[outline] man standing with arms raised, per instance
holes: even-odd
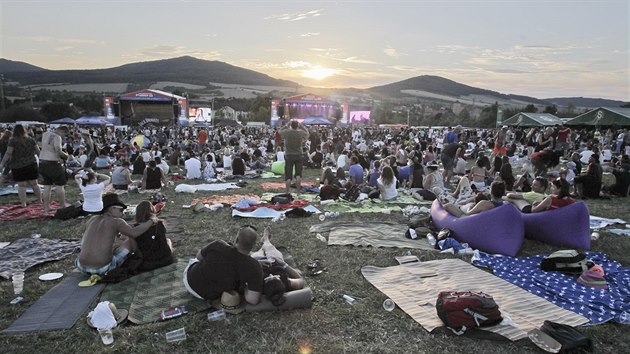
[[[65,185],[67,181],[65,168],[63,162],[68,158],[68,154],[62,149],[62,140],[69,132],[68,127],[62,126],[53,131],[45,132],[42,137],[41,151],[39,157],[39,172],[42,178],[44,187],[43,202],[43,210],[48,211],[51,209],[50,204],[52,186],[56,185],[56,195],[61,209],[70,205],[66,203],[65,194]]]
[[[289,125],[286,126],[279,132],[284,142],[285,152],[285,174],[286,192],[290,194],[290,188],[293,177],[293,170],[295,166],[295,180],[298,198],[301,187],[301,177],[303,166],[303,156],[302,146],[304,142],[309,136],[309,132],[307,128],[296,121],[291,121]]]

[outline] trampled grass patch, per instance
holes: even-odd
[[[172,188],[164,191],[169,200],[162,217],[177,217],[183,232],[173,236],[177,256],[194,256],[199,249],[214,239],[232,240],[240,226],[251,223],[260,230],[270,224],[274,244],[287,247],[301,270],[305,271],[308,262],[318,258],[327,271],[317,276],[304,275],[314,294],[313,309],[306,310],[230,315],[225,322],[207,322],[206,312],[187,315],[167,321],[138,326],[130,325],[114,330],[115,343],[110,347],[103,346],[96,332],[88,327],[83,316],[71,330],[0,336],[0,348],[7,353],[30,352],[229,352],[336,353],[340,352],[399,353],[455,353],[538,352],[537,347],[525,340],[517,342],[481,340],[454,336],[439,330],[430,334],[398,308],[391,312],[383,311],[382,304],[386,296],[367,282],[359,272],[363,265],[388,266],[396,265],[395,256],[411,253],[427,260],[447,258],[454,256],[418,250],[328,246],[307,232],[310,226],[320,222],[317,218],[289,219],[280,222],[258,219],[233,219],[228,208],[196,214],[182,206],[201,194],[176,194]],[[2,281],[0,293],[0,328],[6,328],[42,295],[58,282],[40,282],[37,276],[50,272],[73,272],[73,256],[61,261],[47,263],[28,270],[25,279],[24,301],[17,305],[8,305],[14,297],[10,281]],[[85,218],[67,221],[41,220],[2,222],[0,229],[0,241],[11,241],[37,233],[46,238],[81,239]],[[609,353],[630,352],[627,339],[630,335],[630,327],[616,324],[580,328],[587,335],[593,338],[598,352]],[[630,238],[602,232],[600,239],[593,242],[593,250],[606,253],[626,267],[630,265]],[[592,215],[629,219],[630,204],[627,199],[587,200]],[[390,214],[341,214],[340,220],[387,220],[405,223],[406,219],[399,213]],[[532,255],[558,249],[535,241],[526,241],[520,255]],[[166,343],[164,333],[184,326],[188,337],[183,343]],[[252,193],[261,195],[260,180],[252,180],[246,188],[221,193]],[[136,204],[149,196],[144,194],[129,194],[121,198],[128,204]],[[351,305],[342,300],[339,294],[351,294],[364,299]],[[74,185],[67,187],[69,200],[78,200],[78,189]],[[17,196],[4,196],[0,204],[10,204],[17,201]],[[305,178],[314,179],[319,171],[307,170]],[[220,192],[201,192],[208,196]]]

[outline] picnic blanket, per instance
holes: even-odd
[[[278,204],[262,203],[254,205],[250,205],[244,208],[233,208],[240,211],[253,211],[260,208],[268,208],[276,210],[284,210],[291,209],[299,207],[306,207],[308,204],[308,202],[303,200],[294,200],[290,202],[282,204]]]
[[[44,330],[49,330],[68,329],[73,327],[76,322],[105,287],[105,284],[97,284],[93,286],[82,288],[78,286],[79,281],[87,280],[88,276],[80,273],[70,273],[67,277],[41,297],[16,320],[6,329],[1,332],[6,333],[13,333]]]
[[[221,191],[229,189],[237,189],[241,188],[232,183],[216,183],[212,184],[180,184],[176,186],[175,191],[179,193],[183,192],[190,193],[194,193],[198,191]]]
[[[408,248],[430,250],[435,250],[422,235],[417,239],[413,240],[405,237],[405,233],[408,228],[406,225],[392,222],[346,221],[333,221],[320,224],[312,225],[308,232],[317,233],[330,232],[328,239],[328,245],[349,245],[360,246]]]
[[[194,205],[199,202],[210,205],[217,204],[226,204],[233,205],[239,201],[243,198],[259,200],[261,198],[256,195],[250,194],[232,194],[230,195],[217,195],[206,197],[200,198],[196,198],[192,200],[190,206]]]
[[[321,206],[326,209],[324,210],[343,213],[382,213],[401,212],[402,208],[397,205],[386,203],[374,203],[370,201],[366,201],[362,203],[339,200],[332,204],[326,204],[325,206]]]
[[[502,324],[482,328],[503,336],[513,341],[526,338],[529,330],[540,327],[546,319],[572,326],[584,324],[589,321],[585,317],[559,307],[510,283],[471,265],[460,259],[446,259],[423,262],[419,262],[383,268],[372,266],[364,266],[361,270],[364,277],[373,285],[391,299],[405,312],[429,332],[444,325],[437,315],[435,305],[438,293],[446,290],[463,291],[482,291],[492,295],[499,306],[503,316],[508,316],[518,327]]]
[[[609,229],[605,231],[607,231],[617,235],[630,236],[630,229]]]
[[[263,179],[276,178],[281,178],[284,176],[280,175],[276,175],[275,173],[271,172],[264,172],[261,174],[261,178]]]
[[[622,323],[630,324],[630,268],[623,268],[618,262],[609,259],[606,254],[594,252],[586,252],[587,257],[597,264],[601,265],[605,271],[605,278],[609,285],[607,289],[597,289],[577,283],[578,275],[572,276],[557,272],[548,272],[540,270],[540,263],[545,255],[519,258],[504,256],[491,256],[481,252],[472,263],[478,266],[490,268],[495,275],[559,306],[565,309],[581,314],[589,320],[588,325],[594,325],[613,320]]]
[[[8,187],[0,188],[0,196],[9,195],[17,195],[18,193],[18,188],[15,186],[10,186],[12,187]],[[35,193],[31,187],[27,187],[26,189],[26,193],[29,194]]]
[[[137,275],[116,284],[109,284],[102,293],[100,301],[109,301],[115,303],[118,308],[124,308],[129,310],[129,321],[138,324],[153,322],[160,320],[160,312],[170,307],[185,306],[190,313],[204,310],[209,308],[210,304],[206,301],[195,298],[187,292],[183,284],[182,273],[188,263],[188,258],[179,258],[176,262],[170,265]]]
[[[43,204],[31,204],[23,207],[19,204],[16,205],[0,206],[0,220],[9,221],[26,220],[30,219],[45,218],[52,218],[55,214],[55,210],[45,211],[43,209]],[[53,209],[57,208],[58,204],[55,202],[51,202],[50,204]]]
[[[262,189],[267,190],[282,190],[286,189],[286,185],[285,182],[262,182],[260,185]],[[311,186],[315,184],[315,182],[313,181],[301,181],[301,185],[302,187],[307,186]]]
[[[273,209],[269,207],[262,207],[252,211],[242,211],[235,209],[232,210],[232,217],[236,217],[261,218],[274,218],[279,217],[293,208],[288,209],[284,210],[279,210]],[[318,214],[322,212],[312,205],[308,205],[303,207],[304,210],[316,214]]]
[[[627,223],[623,220],[618,218],[616,219],[612,219],[594,216],[590,214],[590,228],[593,229],[598,229],[606,227],[615,224],[624,224]]]
[[[0,249],[0,277],[9,279],[15,270],[25,270],[35,265],[50,261],[59,260],[78,252],[80,249],[80,241],[39,238],[35,239],[31,238],[23,238],[18,240],[5,247]]]

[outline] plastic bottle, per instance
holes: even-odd
[[[316,236],[317,239],[323,242],[327,243],[327,239],[319,233],[317,233]]]
[[[208,313],[207,317],[208,321],[220,321],[225,319],[226,317],[226,313],[224,309],[221,309],[216,311]]]
[[[426,236],[427,240],[431,246],[435,246],[436,242],[437,242],[435,237],[431,234],[433,233],[426,233],[428,234]]]

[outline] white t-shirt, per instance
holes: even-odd
[[[585,150],[580,153],[581,159],[580,157],[580,161],[584,164],[588,164],[589,161],[588,161],[592,154],[593,156],[594,152],[590,150]]]
[[[346,155],[342,154],[337,158],[337,168],[345,168],[347,164],[347,160]]]
[[[285,155],[284,151],[278,151],[277,154],[277,161],[285,161]]]
[[[83,210],[87,212],[98,212],[102,211],[103,207],[102,196],[102,192],[106,185],[102,182],[94,184],[89,184],[85,186],[81,185],[80,188],[83,195]]]
[[[380,198],[383,200],[390,200],[396,198],[398,195],[396,188],[396,181],[394,178],[391,184],[387,185],[384,184],[382,177],[377,178],[377,184],[381,194],[380,193]]]
[[[194,158],[190,158],[185,161],[186,177],[188,179],[197,179],[201,178],[202,174],[201,173],[201,163],[198,159]]]

